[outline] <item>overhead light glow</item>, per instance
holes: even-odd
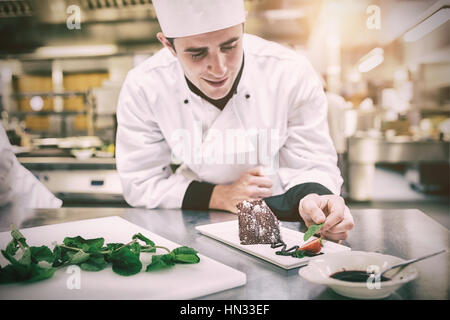
[[[30,106],[33,111],[41,111],[43,107],[44,103],[42,97],[38,96],[33,96],[30,100]]]
[[[442,8],[410,30],[402,37],[405,42],[413,42],[418,40],[422,38],[445,23],[450,19],[450,8]]]
[[[360,60],[358,67],[359,72],[364,73],[369,71],[373,69],[379,65],[384,61],[384,53],[383,49],[379,48],[375,48]]]

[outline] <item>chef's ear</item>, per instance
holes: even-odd
[[[158,32],[156,36],[157,38],[165,47],[169,49],[172,54],[176,57],[177,56],[176,53],[175,49],[170,42],[164,35],[162,32]]]

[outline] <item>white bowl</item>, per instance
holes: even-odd
[[[74,155],[77,159],[81,160],[85,160],[91,158],[93,155],[94,151],[91,149],[74,149],[72,150],[71,151],[72,155]]]
[[[372,278],[366,282],[352,282],[339,280],[329,277],[337,272],[354,270],[380,272],[393,265],[405,261],[397,257],[372,252],[352,251],[344,252],[327,254],[310,261],[307,266],[299,269],[299,275],[310,282],[327,285],[337,293],[347,297],[359,299],[379,299],[387,297],[398,289],[404,284],[415,279],[418,275],[417,270],[411,265],[407,266],[388,281],[379,281],[379,277]],[[388,272],[387,277],[392,273]],[[395,273],[396,269],[391,272]]]

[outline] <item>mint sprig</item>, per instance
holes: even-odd
[[[309,227],[307,231],[305,232],[303,240],[306,241],[315,234],[323,227],[324,223],[320,224],[314,224],[310,226]]]
[[[175,249],[171,251],[166,247],[158,246],[151,240],[140,233],[134,235],[129,243],[105,243],[104,238],[85,239],[80,236],[64,238],[62,245],[55,242],[53,250],[46,246],[34,247],[27,244],[26,239],[20,231],[11,226],[11,233],[12,239],[1,253],[11,263],[4,267],[0,267],[0,284],[41,281],[52,277],[57,269],[71,265],[79,265],[82,270],[94,272],[103,270],[111,263],[113,272],[123,276],[129,276],[139,273],[144,268],[140,259],[142,253],[155,253],[157,249],[164,249],[168,254],[158,255],[153,255],[151,263],[144,269],[148,272],[155,271],[171,267],[177,264],[193,264],[201,261],[194,249],[184,246]]]

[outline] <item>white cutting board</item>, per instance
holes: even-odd
[[[79,274],[80,284],[80,289],[73,288],[75,283],[74,279],[75,273],[68,273],[70,266],[62,268],[56,271],[52,278],[34,283],[0,285],[0,300],[9,299],[191,299],[244,285],[247,276],[243,273],[211,259],[199,253],[200,262],[196,264],[177,264],[169,269],[150,272],[145,272],[146,265],[150,263],[152,254],[142,253],[143,270],[138,274],[126,277],[118,275],[112,271],[111,265],[99,272],[90,272],[81,270]],[[53,250],[52,241],[62,242],[64,237],[80,235],[84,238],[104,237],[106,243],[118,242],[123,243],[128,243],[133,235],[139,232],[159,245],[164,246],[171,250],[182,245],[172,242],[130,222],[119,217],[113,217],[84,220],[20,230],[30,246],[37,246],[46,245]],[[10,232],[2,232],[0,236],[0,248],[4,250],[11,239]],[[5,266],[8,262],[0,253],[0,265]],[[159,248],[155,254],[163,254],[167,252]],[[71,285],[72,289],[68,288],[67,282]]]
[[[322,255],[314,257],[295,258],[290,256],[284,256],[276,255],[275,252],[281,250],[281,247],[272,249],[270,244],[244,245],[240,245],[238,220],[226,221],[228,222],[215,223],[206,225],[196,226],[196,229],[205,235],[237,248],[248,253],[256,256],[285,269],[290,269],[306,265],[312,259],[320,258]],[[282,239],[288,249],[296,245],[300,246],[304,243],[303,238],[304,233],[282,227],[280,229]],[[322,251],[324,254],[351,250],[349,247],[335,243],[331,241],[324,240]],[[315,237],[311,237],[313,240]]]

